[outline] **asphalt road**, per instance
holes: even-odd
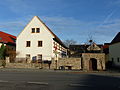
[[[120,79],[119,77],[115,77],[96,74],[92,74],[71,72],[67,72],[51,71],[36,71],[32,70],[26,71],[25,70],[21,71],[20,70],[18,71],[0,71],[0,90],[120,90]]]

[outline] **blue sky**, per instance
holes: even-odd
[[[45,22],[51,29],[61,40],[72,39],[76,41],[80,44],[82,43],[86,43],[90,36],[91,37],[92,35],[93,41],[94,39],[96,43],[109,43],[120,30],[120,0],[0,0],[1,1],[0,4],[0,30],[17,36],[23,29],[28,22],[30,21],[33,16],[39,16],[43,22]]]

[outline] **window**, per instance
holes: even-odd
[[[26,59],[29,60],[30,60],[30,54],[26,54]]]
[[[42,47],[42,41],[38,41],[38,47]]]
[[[32,63],[36,63],[37,57],[38,56],[33,56],[32,59]]]
[[[119,57],[117,58],[117,62],[120,62]]]
[[[31,42],[30,41],[26,41],[26,47],[30,47]]]
[[[36,33],[40,33],[40,28],[36,28]]]
[[[114,60],[114,58],[112,58],[112,63]]]
[[[26,61],[27,63],[30,59],[30,54],[26,54]]]
[[[32,33],[35,33],[35,28],[32,28]]]
[[[38,61],[39,63],[42,62],[42,54],[38,54]]]

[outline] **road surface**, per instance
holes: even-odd
[[[83,73],[69,72],[49,71],[39,70],[36,71],[32,70],[27,71],[23,70],[13,71],[8,70],[6,71],[0,71],[0,90],[120,90],[120,78],[118,77],[114,77],[107,75],[103,75],[87,73]]]

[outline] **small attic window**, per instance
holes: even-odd
[[[32,33],[35,33],[35,28],[32,28]]]
[[[40,28],[36,28],[36,33],[40,33]]]

